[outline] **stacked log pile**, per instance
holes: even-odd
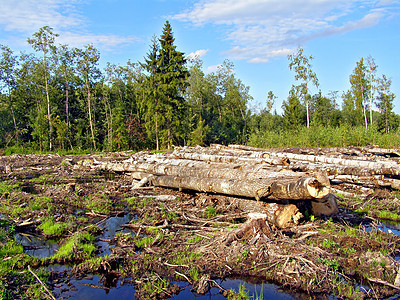
[[[297,223],[302,216],[295,204],[283,205],[284,200],[305,200],[310,201],[314,215],[329,215],[338,212],[335,196],[331,193],[331,184],[343,183],[353,186],[383,185],[392,188],[400,188],[400,159],[400,151],[376,148],[313,148],[291,149],[265,149],[236,145],[212,145],[208,147],[176,147],[172,152],[153,154],[145,152],[133,154],[129,160],[110,162],[95,162],[92,167],[108,171],[130,173],[134,181],[134,189],[146,184],[157,186],[242,197],[248,207],[248,197],[258,201],[251,201],[257,208],[256,212],[266,213],[268,220],[279,227],[287,227]]]
[[[349,188],[353,187],[355,190],[364,191],[364,197],[366,191],[370,188],[381,187],[400,190],[400,149],[386,149],[374,147],[345,147],[323,148],[307,148],[267,149],[256,148],[239,145],[230,145],[227,149],[240,149],[244,151],[255,151],[262,152],[270,158],[284,158],[290,160],[290,164],[286,168],[294,171],[311,172],[318,170],[321,171],[326,171],[332,184],[345,183]],[[216,144],[214,147],[225,147]],[[357,196],[363,196],[362,192]]]

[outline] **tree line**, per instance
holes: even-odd
[[[395,96],[391,91],[391,80],[385,75],[377,76],[377,66],[371,57],[358,61],[353,72],[349,77],[351,88],[340,96],[338,91],[323,96],[321,92],[311,93],[312,88],[319,90],[318,76],[312,70],[312,56],[305,55],[302,47],[288,57],[290,70],[294,73],[295,82],[282,105],[283,114],[277,114],[275,107],[276,97],[272,91],[267,92],[265,107],[257,112],[250,110],[249,105],[252,98],[248,87],[236,76],[233,63],[227,60],[222,63],[215,72],[205,74],[201,60],[197,58],[188,61],[183,52],[177,50],[171,24],[166,20],[160,37],[155,36],[142,62],[128,62],[122,66],[108,63],[103,71],[99,69],[100,52],[91,44],[78,48],[71,48],[67,45],[56,45],[55,41],[58,36],[49,25],[42,27],[27,40],[34,51],[17,55],[8,46],[0,45],[0,148],[30,149],[36,151],[64,151],[95,150],[102,151],[154,149],[169,149],[173,145],[206,145],[212,143],[234,143],[249,144],[265,147],[286,145],[282,137],[309,136],[328,129],[338,135],[344,135],[352,128],[363,128],[366,135],[384,136],[399,132],[400,117],[392,112]],[[341,97],[342,105],[337,104]]]

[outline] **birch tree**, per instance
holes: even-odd
[[[383,117],[384,123],[385,132],[388,133],[390,132],[390,123],[392,119],[393,115],[392,108],[393,110],[393,102],[395,98],[395,94],[390,91],[391,84],[391,80],[389,79],[388,79],[384,74],[380,80],[379,78],[378,95],[378,107]]]
[[[363,116],[364,119],[365,129],[368,129],[367,106],[367,101],[369,93],[369,87],[368,80],[366,74],[366,66],[362,57],[356,64],[355,68],[350,76],[350,80],[351,88],[350,87],[351,94],[355,101],[356,112],[358,112],[357,117],[360,124]]]
[[[44,69],[44,73],[45,89],[47,105],[47,115],[49,127],[49,150],[52,151],[52,127],[50,107],[49,87],[48,80],[49,75],[48,64],[48,59],[47,55],[50,51],[55,50],[55,39],[59,34],[54,33],[52,28],[48,26],[45,26],[39,29],[39,31],[34,33],[32,38],[28,38],[28,43],[32,46],[34,50],[38,52],[42,52],[43,56],[43,60],[42,61]]]
[[[370,56],[368,56],[366,62],[367,60],[367,69],[369,80],[369,99],[370,119],[370,123],[372,126],[373,122],[373,112],[372,114],[373,108],[373,101],[376,88],[376,80],[375,76],[376,72],[378,66],[376,64],[374,59]]]
[[[17,125],[14,110],[12,96],[12,91],[16,89],[16,68],[18,63],[17,58],[9,47],[2,45],[0,45],[1,54],[0,59],[0,82],[6,90],[7,97],[9,103],[8,103],[10,110],[13,122],[14,128],[14,134],[18,133],[17,132]]]
[[[96,48],[92,45],[88,45],[81,49],[76,49],[75,52],[77,56],[77,70],[80,75],[83,82],[86,95],[87,106],[87,110],[89,123],[93,148],[96,149],[95,128],[95,124],[93,120],[94,110],[92,90],[92,87],[95,82],[101,75],[100,71],[98,68],[98,63],[100,58],[100,54]]]
[[[307,56],[303,54],[303,48],[298,48],[296,54],[287,55],[290,62],[289,65],[290,70],[294,70],[295,74],[295,80],[300,82],[300,84],[296,86],[296,88],[301,96],[306,107],[306,111],[307,127],[311,126],[310,125],[310,115],[309,102],[311,97],[309,91],[309,83],[313,84],[317,89],[319,85],[318,79],[315,72],[312,71],[312,67],[311,62],[314,59],[313,56]]]

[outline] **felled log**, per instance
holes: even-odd
[[[400,164],[396,161],[376,156],[374,157],[361,157],[346,155],[348,156],[332,157],[325,155],[301,154],[289,152],[287,150],[267,149],[257,148],[238,145],[229,145],[228,148],[234,149],[240,149],[250,151],[266,152],[270,153],[270,159],[277,158],[285,158],[290,160],[291,165],[302,162],[309,162],[317,164],[323,164],[323,169],[335,169],[340,173],[344,172],[347,174],[363,173],[365,175],[369,174],[374,175],[400,175]],[[375,148],[371,149],[365,147],[363,148],[351,148],[346,151],[352,153],[362,154],[369,150],[374,153],[386,153],[395,156],[398,151],[395,151],[388,149]],[[340,148],[342,152],[341,153],[345,152],[345,148]],[[334,150],[339,150],[335,148],[331,148]],[[347,170],[346,168],[351,168]]]
[[[131,172],[133,178],[141,180],[147,177],[154,186],[159,186],[176,188],[247,197],[259,199],[267,197],[274,200],[291,199],[297,200],[302,199],[307,199],[322,198],[329,193],[330,183],[328,177],[323,174],[317,174],[314,178],[304,174],[273,172],[263,172],[261,168],[256,172],[245,172],[235,169],[221,168],[217,165],[207,168],[195,167],[181,166],[178,162],[174,161],[175,165],[166,163],[158,164],[121,162],[123,163],[103,163],[99,162],[94,167],[105,170],[110,170],[122,172]]]
[[[378,186],[385,187],[389,187],[395,189],[400,189],[400,180],[391,178],[385,178],[384,176],[378,175],[365,176],[345,175],[340,175],[336,176],[333,176],[334,179],[339,180],[343,182],[350,183],[360,184],[364,186],[369,186],[374,187]]]
[[[256,180],[263,178],[273,178],[277,179],[290,177],[296,179],[309,175],[299,172],[277,172],[277,169],[265,164],[258,164],[220,163],[215,163],[183,159],[176,159],[164,157],[151,157],[145,160],[134,161],[130,160],[119,162],[96,162],[96,168],[117,172],[141,172],[156,175],[184,176],[201,178],[206,177],[212,178],[231,179]]]
[[[224,163],[229,162],[254,163],[258,163],[274,165],[286,165],[289,163],[285,157],[281,158],[276,158],[278,157],[273,158],[267,157],[260,158],[254,157],[241,157],[235,156],[215,155],[199,153],[192,152],[174,151],[173,155],[178,158],[205,161],[216,162],[220,162]]]
[[[130,173],[133,179],[140,180],[140,184],[136,182],[135,187],[147,182],[153,186],[158,186],[241,197],[250,198],[279,201],[284,200],[307,200],[324,199],[330,192],[330,182],[326,173],[320,171],[313,174],[302,172],[295,172],[286,169],[281,160],[277,166],[273,162],[265,163],[264,159],[255,155],[248,155],[247,151],[239,151],[245,155],[237,155],[235,151],[227,150],[228,154],[218,149],[206,149],[202,147],[184,147],[179,151],[175,151],[164,154],[151,155],[147,153],[133,155],[130,159],[122,161],[95,161],[92,167],[98,169],[116,172]],[[290,206],[273,203],[264,203],[263,212],[267,212],[271,224],[280,227],[296,224],[296,220],[298,213],[296,206]],[[315,214],[326,214],[330,211],[335,212],[331,205],[323,210],[318,206],[325,205],[327,201],[321,200],[322,204],[315,206],[322,211]],[[225,155],[218,155],[219,151]]]
[[[322,198],[329,193],[329,188],[316,178],[311,177],[301,178],[296,181],[284,180],[269,179],[265,178],[258,180],[239,180],[231,179],[209,178],[187,177],[179,176],[157,175],[151,175],[150,182],[155,186],[167,187],[199,191],[204,192],[215,193],[254,198],[258,200],[265,198],[279,200],[289,199],[296,200]],[[138,179],[142,179],[149,174],[136,172],[132,175]]]

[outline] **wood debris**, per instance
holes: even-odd
[[[147,185],[165,187],[225,195],[263,200],[263,211],[269,215],[268,221],[281,228],[297,223],[299,211],[288,206],[282,209],[283,201],[309,200],[313,214],[317,216],[334,214],[338,212],[335,196],[331,192],[331,185],[335,182],[335,192],[337,192],[340,184],[353,185],[354,187],[381,186],[396,189],[400,189],[400,167],[398,158],[400,151],[373,147],[343,148],[262,149],[238,145],[226,146],[213,144],[209,147],[175,147],[174,151],[154,154],[143,152],[133,154],[129,159],[103,162],[95,161],[90,167],[102,170],[130,174],[134,181],[133,190]],[[346,195],[358,192],[342,190]]]

